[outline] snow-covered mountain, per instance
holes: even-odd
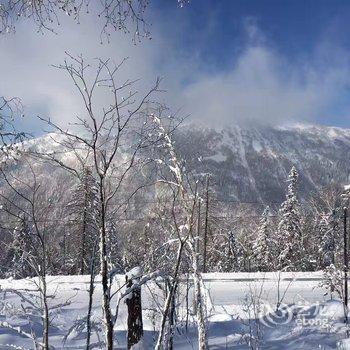
[[[350,182],[350,129],[300,124],[288,127],[241,127],[235,126],[223,129],[214,129],[191,125],[184,125],[176,133],[176,146],[180,154],[186,159],[187,167],[192,169],[197,173],[212,173],[212,182],[218,198],[226,200],[242,202],[259,202],[263,203],[282,202],[286,187],[286,179],[291,166],[295,165],[300,174],[300,196],[305,197],[318,188],[324,187],[334,183],[342,185]],[[60,145],[54,142],[58,138],[47,135],[35,140],[30,141],[30,145],[35,147],[41,151],[59,151]]]
[[[350,129],[300,124],[288,127],[230,127],[225,129],[189,128],[184,128],[181,134],[180,148],[188,161],[198,172],[209,172],[213,174],[213,181],[217,194],[221,199],[264,203],[279,202],[283,199],[286,186],[286,179],[291,166],[295,165],[300,174],[300,194],[302,198],[319,188],[334,183],[342,185],[350,181]]]

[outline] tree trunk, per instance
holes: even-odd
[[[81,239],[81,247],[80,266],[80,274],[84,276],[85,270],[86,250],[86,241],[87,217],[86,209],[84,209],[83,222],[82,232]]]
[[[96,242],[95,242],[90,264],[90,275],[89,296],[89,300],[87,318],[86,326],[87,330],[86,350],[90,350],[91,332],[91,317],[93,298],[94,289],[95,271],[95,267],[96,247]]]
[[[107,258],[106,239],[106,230],[102,227],[100,235],[100,254],[101,272],[102,296],[102,304],[105,327],[106,350],[113,350],[113,325],[110,304],[110,292],[108,274]]]
[[[193,273],[194,293],[194,297],[196,313],[197,324],[198,336],[198,350],[208,350],[207,337],[207,333],[205,315],[205,308],[204,304],[203,297],[201,282],[201,276],[199,271],[198,260],[198,255],[196,251],[195,252],[195,247],[193,243],[191,244],[192,258]]]
[[[209,210],[209,176],[208,174],[206,181],[206,199],[205,218],[205,225],[204,230],[203,245],[204,243],[203,250],[203,272],[206,273],[207,271],[207,250],[208,230]]]
[[[45,350],[49,350],[49,310],[47,300],[47,290],[45,277],[44,276],[43,283],[43,292],[42,294],[44,307],[43,310],[43,319],[44,317],[43,324],[44,327],[43,332],[43,338],[44,348]]]
[[[158,337],[156,347],[155,345],[155,350],[160,350],[162,347],[163,341],[166,325],[166,320],[167,320],[170,307],[175,294],[178,281],[178,278],[179,270],[181,262],[182,254],[184,246],[184,242],[180,241],[179,247],[177,252],[177,256],[175,269],[171,287],[166,299],[163,311],[162,317],[161,324]]]
[[[46,241],[46,237],[47,236],[43,235],[41,240],[42,248],[42,267],[39,266],[39,280],[41,280],[41,294],[43,306],[43,342],[45,350],[49,350],[49,326],[50,322],[49,315],[49,309],[47,295],[47,285],[46,276],[47,258]],[[34,209],[33,210],[33,218],[35,218]],[[36,227],[37,232],[39,232],[37,225]],[[36,221],[35,224],[36,226]]]
[[[175,291],[173,296],[172,298],[170,311],[169,316],[169,332],[167,344],[168,344],[167,347],[168,350],[173,350],[173,343],[175,323],[176,311],[176,301],[175,296],[176,294],[177,282],[175,286]]]
[[[106,218],[106,211],[107,211],[104,194],[105,189],[104,186],[104,178],[100,175],[99,190],[99,195],[101,208],[100,215],[100,262],[101,274],[102,296],[102,306],[104,322],[105,330],[105,342],[106,350],[113,350],[113,325],[112,314],[110,304],[110,289],[107,253],[107,241]]]
[[[141,287],[136,287],[126,298],[126,302],[128,310],[127,327],[128,325],[127,334],[127,349],[130,349],[141,341],[143,337],[143,329],[142,310],[141,291]],[[135,282],[138,282],[140,276],[136,276],[136,278],[127,275],[127,288],[131,288]]]

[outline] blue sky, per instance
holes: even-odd
[[[175,47],[186,55],[197,57],[201,70],[206,71],[210,74],[223,73],[229,71],[249,45],[260,45],[275,53],[285,67],[285,75],[291,70],[306,69],[309,65],[321,72],[332,68],[337,68],[346,70],[349,63],[350,37],[350,1],[312,0],[273,0],[261,1],[246,0],[218,1],[194,0],[184,9],[177,8],[172,1],[166,1],[166,5],[159,6],[162,17],[166,17],[169,21],[174,17],[180,28],[175,35],[171,35],[172,27],[169,35]],[[329,103],[317,111],[318,115],[309,116],[311,121],[334,125],[349,127],[349,121],[350,91],[348,82],[341,82],[335,84],[336,94]],[[247,28],[250,24],[256,32],[254,37],[248,37]]]
[[[270,44],[282,54],[287,56],[292,60],[297,60],[301,57],[312,55],[320,40],[327,36],[334,43],[349,48],[350,21],[350,2],[334,0],[254,0],[192,0],[190,5],[180,10],[172,0],[163,1],[156,1],[156,8],[160,11],[164,21],[170,21],[175,18],[181,25],[181,29],[173,39],[177,46],[181,48],[185,47],[190,50],[200,51],[204,64],[216,65],[222,67],[230,65],[235,54],[246,44],[246,34],[244,28],[244,22],[248,19],[254,21],[264,35],[266,40]]]
[[[8,96],[15,95],[21,97],[26,107],[27,117],[22,124],[30,130],[41,127],[34,118],[36,114],[46,115],[63,123],[69,122],[75,114],[83,113],[80,102],[65,77],[50,66],[63,61],[65,50],[75,53],[83,53],[85,57],[110,57],[116,61],[126,56],[131,57],[124,71],[124,76],[141,78],[140,91],[145,90],[157,76],[163,77],[163,86],[168,93],[159,97],[174,110],[180,109],[183,114],[206,125],[229,125],[247,122],[277,124],[304,122],[350,127],[350,1],[250,0],[192,0],[183,8],[178,8],[176,0],[154,0],[147,15],[152,25],[152,40],[144,40],[136,46],[132,44],[130,36],[113,32],[110,43],[99,44],[100,25],[93,16],[85,16],[80,26],[67,19],[63,19],[63,25],[57,29],[58,35],[47,33],[43,36],[28,28],[28,23],[19,24],[15,35],[0,38],[0,72],[2,79],[0,94]]]

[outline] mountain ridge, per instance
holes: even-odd
[[[245,127],[236,126],[224,129],[192,128],[184,133],[183,139],[195,140],[184,148],[193,150],[184,152],[184,156],[194,169],[200,169],[213,174],[215,190],[220,198],[228,200],[247,201],[255,201],[264,203],[283,201],[286,185],[286,180],[290,169],[294,164],[300,173],[300,183],[301,197],[305,197],[318,189],[334,183],[344,186],[350,179],[350,129],[306,124],[294,124],[296,125],[269,127],[271,126]],[[193,155],[201,153],[201,162],[197,161]]]
[[[206,127],[196,124],[183,124],[174,135],[175,143],[178,152],[187,164],[187,168],[197,173],[212,173],[212,185],[218,199],[242,202],[254,202],[266,204],[280,202],[284,199],[286,187],[286,181],[290,168],[295,165],[300,174],[300,195],[302,199],[321,188],[333,184],[344,185],[350,182],[350,129],[299,123],[294,125],[282,126],[260,126],[248,127],[234,126],[223,129]],[[59,150],[60,144],[55,144],[53,134],[49,134],[30,141],[29,145],[42,151]]]

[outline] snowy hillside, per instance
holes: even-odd
[[[199,172],[208,172],[212,173],[218,196],[227,200],[267,202],[280,202],[284,195],[287,174],[294,164],[300,173],[301,195],[305,197],[317,188],[329,185],[333,183],[342,184],[349,182],[350,172],[350,130],[338,128],[298,124],[294,126],[286,127],[252,127],[248,128],[232,127],[222,130],[203,128],[185,128],[180,139],[179,146],[193,167]]]

